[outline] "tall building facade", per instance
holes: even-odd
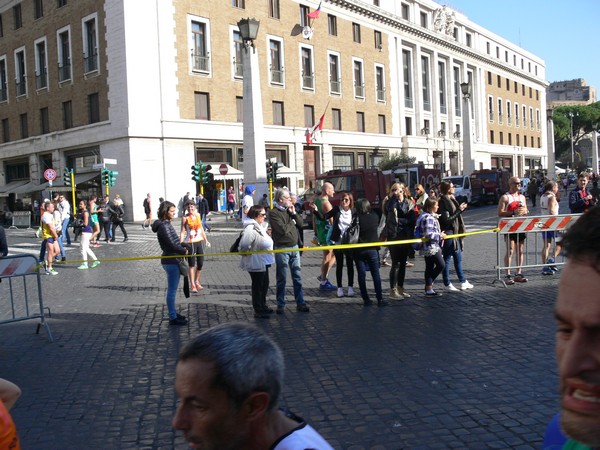
[[[108,161],[119,174],[112,190],[126,200],[128,219],[143,219],[142,201],[147,192],[173,200],[199,188],[191,179],[190,168],[195,162],[225,163],[244,171],[242,39],[236,22],[248,16],[261,20],[254,50],[259,56],[266,154],[293,170],[283,183],[300,192],[314,186],[315,177],[324,170],[375,167],[384,156],[402,152],[430,167],[438,167],[448,174],[461,173],[464,139],[470,140],[476,168],[505,168],[520,176],[528,169],[546,167],[545,65],[539,58],[470,21],[464,14],[427,0],[324,0],[317,19],[306,16],[317,8],[318,1],[272,0],[257,2],[239,0],[0,0],[0,193],[11,208],[25,206],[49,190],[43,174],[50,167],[60,175],[66,167],[75,169],[78,195],[84,197],[101,193],[99,166]],[[463,134],[463,99],[459,84],[472,83],[470,137]],[[307,131],[324,115],[324,127],[312,142],[307,139]],[[224,182],[216,180],[206,192],[215,203]]]

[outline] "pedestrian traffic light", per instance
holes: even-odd
[[[106,169],[103,169],[101,173],[101,181],[103,185],[110,186],[109,181],[110,183],[110,171]]]
[[[63,181],[65,186],[71,186],[72,184],[71,176],[72,178],[73,169],[65,168],[63,176]]]
[[[212,177],[212,173],[211,175],[209,171],[212,169],[212,166],[210,165],[203,164],[201,168],[201,183],[202,185],[206,185],[210,184]]]
[[[272,164],[272,177],[274,181],[277,179],[277,174],[279,166],[278,162],[277,161],[273,161]]]
[[[116,176],[120,173],[117,171],[107,171],[109,172],[109,176],[108,181],[109,181],[108,185],[110,186],[114,186],[116,183]]]
[[[270,159],[266,161],[266,168],[267,180],[270,181],[274,181],[273,177],[272,176],[272,163]]]
[[[202,163],[201,161],[190,167],[192,170],[191,175],[192,175],[191,179],[197,182],[201,181],[201,173]]]

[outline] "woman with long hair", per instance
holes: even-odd
[[[93,260],[91,267],[93,268],[100,264],[96,256],[90,247],[90,243],[93,231],[91,220],[91,215],[89,211],[86,207],[85,201],[81,200],[79,203],[79,209],[77,217],[83,222],[80,243],[81,254],[83,262],[77,269],[84,270],[88,269],[88,254]]]
[[[421,237],[425,239],[420,248],[420,255],[424,256],[425,260],[425,296],[439,296],[442,295],[433,289],[433,282],[444,269],[445,265],[441,249],[442,240],[446,237],[445,233],[441,231],[437,213],[438,209],[438,201],[429,197],[424,204],[424,210],[417,221],[416,226],[420,231]]]
[[[196,293],[204,288],[200,282],[200,273],[203,267],[204,259],[204,246],[210,246],[202,223],[201,215],[196,210],[196,204],[194,200],[188,200],[184,206],[186,211],[181,221],[180,241],[183,246],[187,247],[190,255],[188,259],[189,267],[189,280],[192,292]]]
[[[163,253],[162,256],[167,256],[186,255],[189,251],[181,245],[179,236],[172,224],[173,219],[177,213],[177,208],[172,202],[164,201],[160,206],[158,212],[158,219],[152,225],[152,229],[157,235],[158,241]],[[179,265],[181,258],[161,258],[161,264],[167,275],[167,287],[166,300],[168,312],[169,325],[186,325],[188,322],[185,316],[178,314],[175,307],[175,300],[181,274]]]
[[[99,208],[97,204],[97,197],[94,196],[89,199],[89,211],[92,229],[93,229],[92,235],[90,241],[90,246],[96,247],[100,247],[100,245],[97,241],[97,238],[100,233],[100,224],[98,218]]]

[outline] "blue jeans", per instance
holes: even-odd
[[[362,300],[366,302],[370,301],[366,285],[366,273],[367,269],[370,271],[373,279],[377,301],[383,301],[382,285],[379,268],[379,254],[377,250],[373,248],[355,250],[353,257],[356,265],[358,281]]]
[[[168,284],[166,298],[167,307],[168,311],[169,319],[174,319],[178,316],[175,307],[175,302],[177,290],[179,282],[181,275],[180,270],[178,264],[162,264],[163,268],[167,274],[167,280]]]
[[[442,251],[445,266],[442,272],[444,286],[448,286],[450,283],[450,259],[453,258],[455,270],[458,278],[461,283],[466,281],[462,266],[462,257],[461,244],[460,242],[456,242],[458,248],[456,250],[454,239],[445,239]]]
[[[61,257],[66,258],[66,253],[63,244],[64,235],[63,233],[60,237],[59,235],[58,241],[60,252]],[[55,256],[58,257],[58,255]]]
[[[297,305],[304,304],[301,270],[301,262],[300,253],[296,251],[295,252],[275,253],[276,269],[276,297],[278,307],[285,307],[285,292],[288,266],[290,267],[294,290],[294,295]],[[293,246],[292,248],[297,248],[297,246]]]
[[[206,220],[207,222],[207,214],[202,214],[201,217],[202,224],[204,228],[206,231],[210,231],[210,227],[208,226]]]
[[[71,238],[69,234],[68,227],[68,223],[69,225],[70,218],[68,218],[63,220],[62,224],[63,240],[66,240],[67,244],[67,245],[71,245]],[[61,248],[61,253],[64,257],[64,254]]]

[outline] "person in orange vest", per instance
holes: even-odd
[[[20,450],[20,444],[15,424],[9,412],[21,395],[21,391],[19,387],[10,381],[0,378],[0,449]]]
[[[188,247],[190,256],[188,257],[191,292],[196,293],[204,288],[200,282],[200,273],[202,269],[204,260],[204,246],[210,247],[202,222],[202,217],[196,210],[196,204],[194,200],[190,200],[184,205],[186,212],[182,218],[181,225],[180,240],[183,245]]]

